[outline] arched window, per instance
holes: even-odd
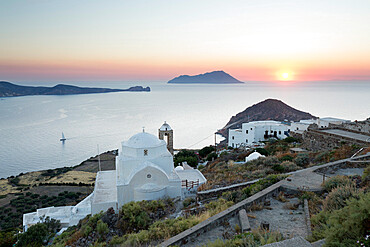
[[[246,130],[246,134],[248,134],[248,130]]]

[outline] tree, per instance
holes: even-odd
[[[200,150],[199,151],[199,156],[203,158],[207,157],[207,154],[208,156],[211,152],[215,151],[215,150],[214,146],[207,146],[205,147]]]
[[[10,232],[0,231],[0,247],[12,247],[13,245],[16,241],[15,232],[9,231]]]
[[[196,154],[192,151],[186,150],[181,150],[181,151],[177,153],[174,157],[174,160],[175,166],[181,163],[186,161],[188,164],[189,165],[193,167],[197,167],[198,162],[198,158]]]
[[[49,234],[46,224],[41,223],[37,223],[29,228],[28,230],[21,235],[19,240],[16,246],[42,246],[42,245],[47,243]]]

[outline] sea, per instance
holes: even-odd
[[[0,98],[0,179],[26,172],[69,166],[74,166],[91,157],[97,155],[98,151],[103,152],[120,148],[121,142],[142,131],[158,135],[158,130],[165,120],[174,129],[174,148],[200,148],[215,143],[214,133],[228,122],[231,117],[252,105],[269,98],[278,99],[297,109],[319,117],[333,117],[351,120],[363,120],[370,117],[370,82],[362,81],[321,81],[319,82],[248,82],[242,84],[168,84],[164,82],[74,82],[69,84],[80,86],[122,88],[138,85],[151,86],[151,92],[125,92],[98,94],[51,96],[31,96]],[[52,86],[56,83],[16,83],[23,85],[43,85]],[[67,140],[63,144],[60,140],[63,132]],[[217,142],[221,141],[222,137],[216,136]]]

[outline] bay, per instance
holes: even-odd
[[[334,117],[352,120],[364,120],[370,116],[370,82],[349,81],[345,82],[328,81],[326,82],[275,83],[267,82],[249,82],[241,85],[169,84],[162,82],[131,83],[125,82],[110,82],[68,83],[79,86],[86,86],[120,88],[127,88],[134,85],[151,86],[151,93],[137,92],[126,92],[99,94],[52,96],[32,96],[5,98],[0,98],[0,178],[26,172],[75,165],[97,154],[97,144],[102,152],[119,148],[122,141],[139,132],[145,127],[145,131],[157,135],[158,129],[166,120],[174,130],[174,148],[200,148],[214,143],[214,132],[223,127],[232,116],[252,105],[269,98],[279,99],[293,107],[320,117]],[[63,145],[59,140],[63,131],[67,140]],[[56,85],[53,83],[44,83],[43,85]],[[41,85],[30,83],[26,85]]]

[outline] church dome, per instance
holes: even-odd
[[[131,137],[128,141],[123,143],[125,146],[133,148],[145,148],[156,147],[165,144],[164,141],[159,140],[157,137],[151,134],[144,132],[136,134],[135,135]]]
[[[255,151],[256,152],[251,153],[248,157],[247,156],[245,160],[246,162],[251,161],[257,159],[261,157],[265,157],[266,156],[262,155],[259,153]]]
[[[168,123],[166,123],[166,120],[163,125],[160,127],[160,131],[168,131],[172,130],[172,129]]]

